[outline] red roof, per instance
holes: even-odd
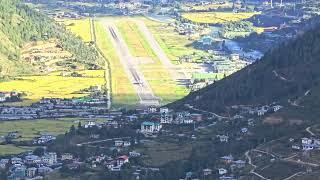
[[[118,159],[122,159],[125,160],[129,159],[129,157],[125,155],[118,157]]]

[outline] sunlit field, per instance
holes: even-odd
[[[170,75],[168,70],[163,66],[158,58],[153,51],[148,42],[145,38],[143,33],[139,29],[136,23],[134,18],[130,18],[126,19],[120,19],[117,24],[117,25],[129,48],[132,54],[137,57],[146,57],[142,59],[137,59],[140,64],[140,68],[152,89],[156,96],[162,99],[161,103],[164,104],[168,103],[183,97],[188,93],[187,87],[179,85],[174,81]]]
[[[95,31],[97,40],[96,41],[98,47],[106,58],[107,58],[110,63],[111,74],[112,94],[112,102],[115,107],[130,107],[136,105],[138,102],[138,98],[132,85],[129,79],[128,79],[118,58],[114,48],[111,43],[110,38],[102,24],[102,23],[98,21],[99,20],[95,21]]]
[[[82,77],[61,76],[59,72],[52,73],[47,75],[35,76],[28,76],[18,77],[14,80],[9,81],[0,83],[0,91],[13,91],[13,90],[26,94],[23,98],[23,102],[18,104],[24,105],[28,105],[33,102],[37,101],[43,97],[60,98],[68,98],[88,96],[80,91],[91,86],[96,85],[105,85],[104,70],[87,70],[83,71],[78,71],[79,74],[82,74]]]
[[[223,23],[233,21],[231,22],[239,21],[250,18],[255,15],[260,13],[242,12],[238,13],[230,12],[200,12],[202,13],[196,12],[198,13],[184,13],[183,12],[182,17],[190,20],[197,23],[204,23],[221,24]]]
[[[65,24],[67,29],[79,36],[86,42],[88,42],[92,41],[91,37],[90,26],[90,22],[88,18],[84,18],[86,19],[70,19],[64,20],[64,24]]]

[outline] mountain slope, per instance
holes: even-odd
[[[291,102],[304,95],[307,91],[315,96],[320,93],[312,89],[317,87],[320,81],[320,25],[302,35],[294,40],[267,52],[261,60],[230,76],[214,84],[196,92],[192,93],[183,99],[172,104],[171,107],[180,107],[185,104],[189,104],[204,110],[219,112],[224,110],[224,106],[241,105],[251,105],[266,104],[274,102],[280,102],[284,103]],[[308,104],[311,103],[309,99]]]
[[[102,64],[99,61],[98,55],[94,48],[89,46],[82,42],[80,38],[78,38],[70,32],[66,31],[64,27],[58,25],[52,20],[42,14],[31,9],[27,6],[22,4],[19,0],[0,0],[0,78],[6,76],[14,76],[18,74],[36,72],[31,63],[25,62],[21,57],[21,52],[23,47],[26,43],[51,40],[53,39],[57,41],[59,47],[73,54],[72,61],[81,64],[87,68],[96,68]]]

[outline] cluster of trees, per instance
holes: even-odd
[[[233,31],[234,32],[252,32],[254,30],[253,23],[252,23],[249,21],[239,21],[237,22],[228,22],[223,24],[222,27],[222,31],[225,32]]]
[[[65,28],[57,24],[51,19],[40,13],[31,9],[27,6],[23,4],[18,0],[2,0],[0,4],[0,54],[5,57],[9,61],[13,61],[20,62],[20,53],[21,49],[26,42],[41,40],[46,40],[52,38],[58,39],[61,47],[73,54],[75,61],[83,64],[89,68],[96,68],[100,66],[100,64],[97,51],[92,47],[85,44],[82,40],[71,33],[66,31]],[[2,69],[2,73],[6,70],[1,65]],[[29,68],[26,64],[23,68]],[[21,61],[20,64],[24,64]],[[20,71],[17,68],[16,71]]]
[[[173,104],[173,106],[178,108],[186,104],[191,104],[206,110],[213,111],[223,111],[225,106],[240,104],[247,104],[251,105],[264,104],[268,104],[275,102],[283,101],[284,103],[291,99],[301,96],[308,90],[311,89],[320,82],[320,75],[319,71],[320,65],[318,58],[320,55],[320,26],[306,32],[291,42],[284,43],[278,47],[268,51],[262,59],[238,72],[220,81],[197,92],[192,93],[185,98]]]

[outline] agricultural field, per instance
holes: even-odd
[[[105,84],[104,71],[102,70],[84,70],[82,71],[77,71],[77,73],[82,75],[82,77],[61,76],[60,72],[56,72],[45,75],[33,76],[28,76],[18,77],[13,80],[8,81],[4,82],[0,82],[0,91],[12,91],[14,90],[25,94],[22,102],[15,103],[14,105],[28,105],[39,100],[43,97],[61,98],[65,98],[82,97],[89,95],[80,91],[84,89],[94,85],[99,85],[103,86]]]
[[[233,12],[200,12],[202,13],[196,12],[198,13],[184,13],[183,12],[182,17],[192,21],[196,23],[200,23],[219,24],[223,24],[223,23],[232,21],[233,22],[244,20],[250,18],[255,15],[259,14],[260,13],[246,12],[235,13]]]
[[[150,20],[145,18],[143,18],[143,20],[154,36],[159,44],[166,54],[171,61],[175,64],[177,64],[177,62],[180,56],[191,54],[195,54],[199,56],[208,54],[206,52],[193,48],[191,44],[193,43],[193,41],[188,39],[188,37],[183,35],[180,35],[176,32],[175,31],[174,27],[168,25],[168,24]]]
[[[91,37],[90,22],[89,18],[86,18],[82,19],[62,19],[62,21],[68,30],[69,30],[83,39],[83,41],[88,42],[92,41]]]
[[[31,140],[35,137],[40,135],[42,133],[46,133],[54,135],[64,134],[73,125],[77,126],[80,121],[83,124],[87,122],[87,120],[85,119],[71,118],[64,118],[60,119],[45,119],[29,120],[5,121],[1,121],[0,124],[0,137],[3,136],[12,131],[18,131],[19,135],[22,137],[17,139],[18,141],[25,140]],[[102,119],[97,119],[98,122],[102,121]]]
[[[110,38],[102,24],[98,19],[96,22],[95,20],[95,25],[96,43],[101,52],[107,58],[109,62],[111,67],[110,67],[112,78],[111,76],[112,94],[112,102],[114,107],[130,107],[128,108],[135,106],[138,102],[138,98],[132,85],[130,81],[127,77],[117,55],[114,48],[111,44],[109,38]]]
[[[200,11],[207,11],[220,8],[232,8],[232,3],[228,2],[224,3],[220,3],[222,4],[215,3],[203,5],[201,4],[187,3],[183,5],[182,4],[182,9],[186,9]],[[236,7],[238,7],[240,6],[236,4]]]
[[[23,152],[25,152],[29,150],[32,150],[36,147],[28,147],[20,146],[16,146],[9,144],[11,145],[0,145],[0,156],[10,154],[19,154]]]
[[[128,18],[126,19],[121,19],[116,23],[130,50],[132,55],[136,57],[139,62],[141,70],[152,89],[156,96],[161,98],[161,104],[166,104],[183,97],[188,93],[187,87],[178,84],[173,80],[169,73],[167,69],[165,69],[145,38],[143,33],[139,29],[136,23],[135,24],[135,19]]]

